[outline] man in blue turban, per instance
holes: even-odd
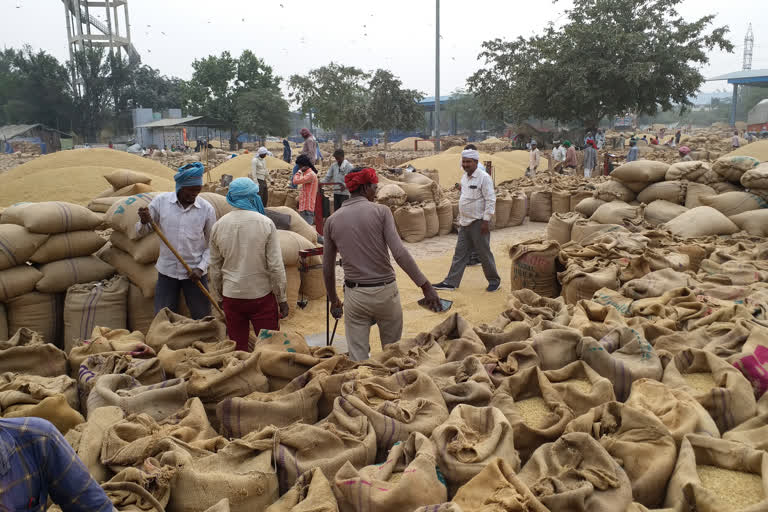
[[[279,319],[287,317],[289,310],[286,295],[286,277],[278,233],[272,220],[264,215],[264,209],[259,193],[259,185],[249,178],[237,178],[230,185],[226,201],[236,209],[218,220],[212,229],[210,243],[211,254],[210,273],[211,290],[214,296],[221,300],[222,308],[225,312],[228,336],[237,343],[237,350],[248,351],[248,339],[251,324],[256,334],[262,329],[279,330]]]
[[[204,167],[199,161],[180,167],[174,178],[176,185],[176,191],[159,194],[150,202],[149,207],[139,208],[139,221],[136,225],[136,238],[141,238],[152,233],[151,221],[154,221],[192,270],[190,274],[165,244],[160,243],[160,251],[156,266],[158,274],[154,303],[155,313],[166,307],[178,314],[180,291],[184,293],[185,301],[193,319],[200,319],[210,314],[210,303],[207,298],[197,286],[195,281],[199,281],[207,287],[207,274],[210,258],[209,243],[211,230],[216,221],[216,214],[213,206],[199,195],[202,190]]]

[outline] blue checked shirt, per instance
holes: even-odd
[[[53,502],[60,506],[63,512],[113,512],[112,504],[102,489],[91,477],[87,469],[69,444],[50,422],[37,418],[9,418],[0,420],[0,510],[45,512],[49,494]]]

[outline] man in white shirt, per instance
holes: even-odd
[[[531,178],[535,177],[538,167],[540,163],[540,153],[537,147],[537,144],[535,140],[531,140],[530,144],[529,161],[529,175]]]
[[[459,232],[453,260],[447,277],[440,283],[433,285],[435,289],[452,291],[458,288],[473,250],[477,252],[486,278],[489,282],[486,292],[500,291],[501,285],[494,258],[490,248],[490,220],[495,211],[496,198],[492,180],[487,173],[478,169],[479,155],[478,150],[463,150],[462,155],[462,166],[465,172],[461,180],[461,195],[459,201]]]
[[[203,165],[199,161],[179,168],[179,172],[174,176],[177,191],[160,194],[153,199],[148,208],[140,208],[138,212],[140,220],[136,225],[136,231],[139,239],[153,232],[151,221],[155,222],[192,270],[190,275],[165,244],[160,243],[160,251],[156,266],[158,273],[154,304],[155,313],[166,307],[178,313],[178,299],[181,290],[184,294],[186,303],[193,319],[200,319],[210,314],[210,304],[207,298],[197,286],[195,281],[199,281],[207,288],[207,280],[206,276],[210,257],[208,245],[211,230],[216,220],[215,210],[211,204],[198,196],[202,188]]]
[[[732,139],[732,147],[735,149],[740,147],[740,143],[738,133],[738,131],[735,131],[733,136]]]
[[[230,185],[226,201],[236,209],[220,218],[213,227],[211,234],[211,253],[210,274],[211,288],[214,296],[222,299],[222,308],[225,312],[228,336],[235,341],[237,350],[247,351],[251,324],[257,336],[261,329],[279,330],[279,319],[287,317],[289,310],[286,297],[286,277],[277,230],[272,220],[263,214],[264,209],[258,194],[258,185],[246,178],[237,178]]]
[[[565,148],[561,144],[560,140],[553,141],[554,148],[552,152],[553,159],[557,162],[564,162],[566,157],[566,152]]]
[[[269,154],[267,148],[262,146],[258,149],[257,154],[252,160],[252,167],[250,175],[251,179],[259,185],[259,194],[264,205],[268,205],[268,171],[266,158]]]
[[[340,208],[345,200],[349,198],[350,194],[345,185],[345,177],[353,168],[352,164],[345,158],[345,152],[341,149],[336,149],[333,154],[335,161],[330,167],[327,173],[320,181],[322,183],[340,183],[334,186],[334,212]]]

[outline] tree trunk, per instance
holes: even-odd
[[[384,134],[384,150],[386,151],[388,147],[388,145],[390,133],[389,131],[385,131]]]
[[[335,148],[338,149],[342,149],[343,147],[343,133],[342,129],[337,127],[335,137]]]

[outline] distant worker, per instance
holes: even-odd
[[[333,154],[335,160],[321,181],[323,183],[339,183],[334,186],[334,211],[338,210],[342,205],[345,200],[349,198],[349,192],[344,183],[344,178],[353,168],[352,164],[345,158],[345,152],[341,149],[336,149]]]
[[[268,156],[269,152],[266,147],[261,146],[258,150],[256,155],[252,160],[252,168],[250,176],[253,181],[259,185],[259,194],[264,205],[268,205],[268,182],[269,174],[266,157]]]
[[[391,263],[390,254],[415,284],[421,288],[428,307],[435,311],[440,310],[440,301],[434,288],[420,270],[400,239],[391,210],[386,206],[375,203],[378,178],[373,168],[355,168],[345,176],[345,184],[351,195],[337,211],[327,219],[324,229],[323,275],[332,313],[335,318],[340,318],[343,313],[350,358],[356,361],[368,359],[370,350],[369,340],[371,325],[378,325],[380,337],[383,347],[402,338],[403,316],[395,273]],[[341,254],[344,277],[344,303],[339,299],[336,289],[336,265],[337,253]]]
[[[585,149],[583,166],[584,164],[584,175],[586,178],[590,178],[592,174],[592,171],[596,168],[598,159],[597,147],[595,141],[590,138],[587,142],[587,146]]]
[[[248,351],[250,324],[257,335],[261,329],[279,330],[279,319],[287,317],[289,310],[286,295],[286,277],[277,230],[272,220],[265,216],[258,185],[247,178],[238,178],[231,182],[226,200],[235,210],[225,215],[215,223],[211,232],[210,284],[215,296],[222,299],[222,308],[226,316],[227,336],[236,342],[236,350]]]
[[[467,266],[477,266],[481,264],[477,251],[473,249]],[[472,150],[479,151],[476,145],[470,143],[465,146],[463,150]],[[478,161],[478,169],[484,172],[488,172],[484,164]],[[456,186],[460,191],[460,184],[456,184]],[[460,167],[463,175],[463,168]]]
[[[216,214],[213,206],[199,195],[202,189],[204,168],[202,163],[195,162],[181,167],[175,176],[176,190],[156,196],[149,205],[138,210],[140,220],[136,225],[136,232],[139,238],[146,236],[153,232],[151,221],[155,222],[192,270],[189,274],[171,251],[164,243],[160,244],[159,257],[156,264],[158,279],[155,291],[154,304],[155,313],[166,307],[177,314],[180,291],[183,291],[186,303],[193,319],[200,319],[210,314],[210,304],[208,299],[196,285],[195,281],[199,281],[207,288],[208,284],[206,275],[210,258],[209,243],[211,230],[216,221]]]
[[[675,144],[678,145],[680,144],[681,134],[681,130],[678,129],[675,134],[674,141],[675,139]]]
[[[286,163],[290,163],[291,161],[292,152],[290,144],[288,140],[284,138],[282,142],[283,146],[283,159]]]
[[[639,150],[637,146],[637,141],[633,138],[629,141],[630,148],[626,158],[627,163],[635,161],[639,159]]]
[[[691,149],[687,146],[681,146],[678,151],[681,158],[681,161],[692,161],[693,159],[690,154],[691,153]]]
[[[64,512],[112,512],[116,510],[102,488],[90,475],[88,469],[54,425],[45,419],[30,417],[0,418],[0,510],[43,512],[47,510],[49,499]]]
[[[738,131],[735,131],[733,136],[732,139],[732,147],[735,149],[740,147],[740,145]]]
[[[614,170],[613,158],[617,156],[610,153],[606,153],[604,157],[603,174],[605,176],[609,176]]]
[[[476,251],[482,265],[484,274],[489,283],[486,291],[495,292],[501,289],[501,281],[497,271],[493,254],[490,248],[490,221],[495,211],[496,196],[492,180],[486,172],[478,169],[479,153],[475,150],[464,150],[461,154],[463,168],[465,172],[461,180],[461,192],[459,202],[459,230],[455,251],[450,269],[446,278],[433,287],[444,290],[454,290],[459,287],[466,267],[469,262],[473,250]]]
[[[308,129],[303,128],[299,131],[304,140],[304,144],[300,153],[300,155],[306,156],[313,168],[317,160],[317,142]],[[299,168],[298,163],[293,167],[291,179],[289,186],[294,189],[298,187],[293,182],[293,177],[297,172]]]
[[[301,189],[299,197],[299,213],[309,225],[314,225],[315,208],[318,188],[318,181],[317,172],[313,164],[307,156],[302,154],[296,159],[296,166],[299,168],[297,173],[293,176],[292,184],[296,186],[301,185]]]
[[[563,145],[566,149],[565,169],[572,171],[576,169],[578,165],[578,161],[576,151],[569,140],[565,140]]]
[[[553,159],[557,162],[564,162],[566,158],[566,150],[561,144],[561,140],[554,140],[553,143],[554,147],[552,153]]]
[[[537,147],[537,143],[535,140],[531,140],[530,144],[529,159],[529,175],[531,178],[535,177],[538,167],[540,163],[540,153]]]
[[[598,150],[599,149],[603,149],[605,145],[605,136],[602,130],[603,129],[598,129],[597,132],[595,140],[597,145]]]

